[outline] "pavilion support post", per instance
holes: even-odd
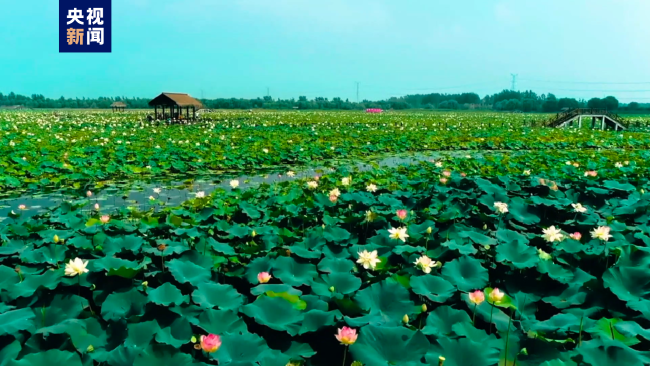
[[[605,118],[603,115],[601,125],[601,130],[605,130]]]
[[[189,119],[189,106],[186,106],[186,119]]]
[[[196,118],[196,107],[194,106],[192,106],[193,112],[193,114],[192,117],[194,121]]]
[[[578,125],[580,129],[582,125],[582,116],[579,116]]]

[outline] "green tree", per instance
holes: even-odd
[[[605,108],[609,110],[614,110],[618,109],[619,103],[619,102],[615,97],[611,96],[607,96],[602,100],[604,105],[602,106]]]

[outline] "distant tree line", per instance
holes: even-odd
[[[650,105],[633,102],[622,106],[614,96],[588,99],[558,98],[551,93],[539,95],[532,91],[521,91],[504,90],[498,93],[480,98],[477,93],[442,94],[438,93],[407,95],[403,97],[394,97],[386,100],[354,102],[336,97],[331,99],[320,97],[310,99],[302,95],[297,99],[274,99],[269,96],[252,99],[232,98],[200,99],[206,108],[215,109],[251,109],[255,108],[272,109],[352,110],[361,110],[369,108],[393,109],[398,110],[418,108],[455,110],[470,109],[490,109],[502,111],[543,112],[551,113],[573,108],[603,108],[633,112],[650,111]],[[21,106],[27,108],[68,108],[105,109],[118,100],[126,103],[129,109],[148,109],[149,98],[104,97],[94,98],[64,98],[52,99],[36,93],[29,97],[12,93],[6,94],[0,93],[0,107]]]

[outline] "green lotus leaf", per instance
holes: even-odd
[[[333,311],[311,310],[304,314],[304,318],[300,329],[298,334],[304,334],[310,332],[315,332],[319,330],[324,327],[330,326],[334,326],[338,319],[342,318],[342,314],[337,310]]]
[[[538,332],[549,333],[556,332],[564,335],[568,332],[579,333],[581,326],[587,325],[583,317],[583,324],[581,324],[581,319],[573,314],[561,314],[553,315],[550,319],[544,321],[533,323],[531,329]]]
[[[647,357],[642,356],[639,352],[632,349],[624,345],[618,341],[599,339],[595,339],[587,342],[583,342],[581,347],[576,348],[576,352],[581,355],[584,362],[593,366],[609,366],[614,365],[637,366],[643,366],[648,362]]]
[[[124,342],[125,346],[130,347],[139,348],[143,348],[149,345],[152,339],[154,339],[155,335],[159,333],[161,329],[157,321],[155,320],[148,321],[128,324],[128,335]]]
[[[546,296],[541,300],[559,309],[563,309],[569,307],[583,304],[586,298],[587,294],[580,286],[570,286],[565,289],[559,295],[555,296]]]
[[[468,238],[474,242],[475,243],[481,245],[494,245],[498,242],[496,240],[476,231],[460,231],[458,235],[462,238]]]
[[[106,256],[111,256],[117,253],[119,253],[125,250],[135,253],[139,253],[141,248],[144,241],[143,238],[133,235],[126,236],[114,237],[109,237],[103,244],[103,250]]]
[[[452,333],[452,328],[454,324],[466,322],[471,323],[470,316],[465,311],[452,309],[450,306],[441,306],[428,313],[425,327],[422,329],[422,333],[426,335],[433,335],[437,337],[449,337]]]
[[[179,283],[189,283],[195,286],[207,282],[211,277],[211,269],[200,266],[189,261],[185,261],[180,259],[175,259],[165,263],[165,265]]]
[[[483,268],[479,260],[467,256],[463,256],[450,262],[445,263],[441,273],[444,278],[455,286],[461,291],[465,291],[467,292],[482,288],[487,284],[488,278],[488,271],[484,268]]]
[[[34,328],[33,319],[36,317],[30,308],[21,308],[23,309],[13,310],[0,314],[0,335],[12,335],[16,334],[20,331],[27,331],[33,334]]]
[[[565,268],[558,264],[554,263],[550,260],[540,260],[537,265],[537,270],[541,273],[548,274],[549,277],[559,282],[564,283],[569,283],[574,277],[573,273],[569,270]]]
[[[460,254],[465,255],[474,255],[479,251],[469,242],[460,240],[460,244],[457,240],[449,240],[441,244],[442,246],[447,247],[452,250],[457,250]]]
[[[350,346],[350,351],[354,359],[359,361],[368,366],[380,366],[397,365],[412,366],[421,364],[419,360],[423,357],[430,345],[426,337],[420,332],[413,331],[403,327],[382,327],[370,325],[361,329],[357,342]]]
[[[441,277],[430,275],[426,275],[422,276],[414,276],[410,278],[410,284],[415,294],[424,296],[430,300],[436,302],[443,303],[455,293],[456,289],[453,285]]]
[[[22,282],[16,283],[9,289],[9,294],[11,298],[15,299],[23,297],[28,297],[34,295],[39,289],[44,288],[50,290],[55,289],[62,280],[64,273],[64,269],[60,269],[56,270],[47,270],[42,275],[36,274],[23,274],[24,278]]]
[[[531,225],[539,223],[540,219],[535,210],[532,206],[528,205],[524,200],[518,197],[511,198],[509,205],[509,214],[516,220],[521,223],[525,225]]]
[[[139,316],[144,314],[144,307],[147,302],[147,298],[135,288],[131,288],[130,290],[123,292],[114,292],[108,295],[101,307],[101,311],[102,317],[106,320],[113,320],[117,321],[121,319],[128,318],[134,316]]]
[[[305,264],[299,263],[291,257],[278,257],[274,264],[274,276],[281,280],[283,282],[289,285],[294,286],[309,285],[318,274],[315,265],[307,263]]]
[[[285,292],[294,295],[298,296],[302,295],[302,291],[296,289],[288,285],[284,284],[264,284],[251,288],[251,295],[258,296],[265,293],[270,292],[281,293]]]
[[[521,243],[517,241],[513,241],[501,244],[496,248],[497,254],[496,260],[500,262],[505,261],[511,262],[517,269],[529,268],[535,266],[539,260],[539,257],[535,248]]]
[[[648,271],[648,267],[636,267],[618,266],[606,270],[602,277],[604,286],[608,288],[620,299],[627,302],[633,302],[645,297],[650,293],[650,276],[647,275]]]
[[[612,339],[617,340],[623,344],[629,346],[633,346],[641,342],[634,336],[626,336],[619,332],[616,326],[622,320],[618,319],[613,319],[601,318],[590,327],[585,329],[585,332],[589,333],[595,338],[599,338],[608,340]],[[643,330],[640,327],[634,330]]]
[[[278,292],[268,291],[264,294],[269,297],[279,297],[284,299],[291,303],[296,310],[305,310],[307,307],[307,303],[298,296],[287,292]]]
[[[234,248],[230,245],[226,243],[222,243],[218,242],[213,238],[207,238],[207,242],[214,251],[221,253],[225,255],[236,255],[236,252]]]
[[[193,334],[191,326],[188,320],[183,317],[178,317],[167,327],[163,327],[155,336],[155,340],[160,343],[168,344],[176,348],[180,348],[183,345],[189,342]]]
[[[132,366],[145,366],[149,365],[166,366],[181,366],[202,365],[200,364],[196,364],[192,356],[182,352],[178,352],[177,348],[166,345],[152,344],[142,352],[135,356]]]
[[[256,301],[241,308],[241,312],[250,317],[255,319],[257,323],[267,326],[275,330],[288,332],[291,335],[296,335],[300,328],[300,323],[304,317],[304,312],[296,309],[292,303],[280,297],[275,297],[261,296]]]
[[[170,283],[165,283],[157,288],[151,289],[147,292],[148,298],[150,302],[161,305],[166,306],[175,305],[179,305],[188,302],[188,295],[182,295],[181,291],[175,286]]]
[[[96,260],[89,261],[88,269],[93,272],[106,271],[108,276],[117,276],[130,279],[134,277],[151,263],[151,259],[147,257],[140,263],[119,258],[106,256]]]
[[[67,251],[65,246],[58,245],[54,244],[49,244],[51,245],[44,246],[34,250],[25,251],[21,253],[21,260],[25,263],[47,263],[55,265],[64,261],[65,260]]]
[[[246,267],[246,274],[245,276],[248,281],[253,284],[257,284],[259,282],[257,277],[260,272],[270,272],[273,267],[275,260],[269,257],[258,257],[250,262]]]
[[[342,228],[334,226],[326,226],[323,232],[323,236],[327,241],[336,242],[342,242],[348,240],[350,237],[350,232]]]
[[[636,337],[638,334],[647,340],[650,340],[650,330],[645,329],[637,323],[633,321],[617,321],[619,322],[613,323],[615,330],[621,333],[624,337],[629,338]]]
[[[272,351],[266,344],[265,340],[256,335],[246,332],[241,334],[226,334],[222,336],[222,344],[218,351],[210,354],[210,358],[219,361],[219,365],[238,365],[236,366],[253,365],[268,356]],[[284,359],[280,361],[286,364],[287,360]],[[279,355],[275,354],[276,358]]]
[[[20,341],[14,340],[9,344],[4,346],[0,351],[0,366],[8,366],[13,360],[17,359],[19,354],[22,349]]]
[[[444,364],[448,366],[489,366],[496,365],[499,360],[500,351],[492,347],[487,347],[482,343],[475,342],[467,338],[454,339],[448,338],[439,338],[437,344],[433,344],[430,351],[426,354],[426,359],[429,364],[434,365],[438,362],[440,356],[445,358]]]
[[[301,258],[310,259],[317,259],[321,257],[322,256],[322,252],[318,250],[310,250],[305,248],[298,245],[294,245],[289,248],[293,254]]]
[[[332,293],[344,294],[352,294],[360,288],[362,283],[361,279],[350,273],[344,273],[334,273],[323,275],[321,276],[322,282],[318,280],[314,281],[311,286],[314,293],[321,296],[325,296],[329,297]]]
[[[330,273],[343,272],[350,272],[355,266],[354,262],[348,259],[334,258],[325,257],[319,262],[318,266],[318,270],[322,272]]]
[[[208,333],[216,334],[231,333],[241,333],[247,331],[247,327],[244,321],[235,313],[228,310],[222,310],[208,309],[203,311],[199,317],[198,326]]]
[[[409,293],[405,288],[395,281],[389,279],[374,284],[369,287],[357,292],[354,299],[360,308],[368,312],[370,316],[366,319],[373,324],[383,324],[387,325],[394,324],[400,324],[404,315],[411,316],[414,312],[415,305],[410,299]]]
[[[244,302],[243,296],[236,291],[231,285],[227,285],[216,283],[202,283],[198,285],[198,289],[192,293],[192,301],[205,309],[217,307],[222,310],[237,310]]]
[[[82,366],[81,359],[77,353],[54,349],[43,352],[27,354],[22,359],[14,361],[12,365],[21,366],[27,366],[46,365],[55,364],[73,366]]]

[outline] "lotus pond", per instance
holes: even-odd
[[[616,133],[585,130],[555,130],[530,127],[531,116],[489,113],[399,113],[376,116],[350,112],[229,112],[215,115],[207,124],[171,125],[144,123],[140,114],[18,112],[0,114],[1,144],[0,175],[5,205],[0,223],[0,365],[237,365],[333,365],[556,366],[647,365],[650,361],[650,197],[648,192],[648,135],[641,132]]]

